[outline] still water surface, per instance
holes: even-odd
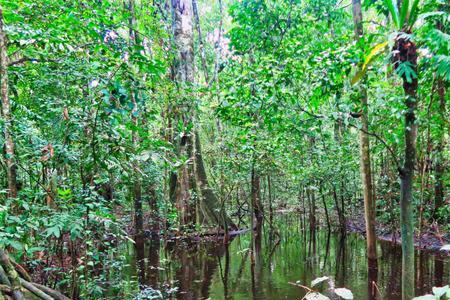
[[[356,299],[380,299],[395,300],[400,299],[401,257],[401,248],[386,241],[379,243],[378,273],[370,275],[377,283],[376,298],[371,298],[368,286],[367,260],[365,252],[365,240],[357,234],[348,234],[344,239],[337,233],[329,233],[325,231],[319,231],[313,236],[303,231],[297,216],[279,216],[276,221],[276,226],[279,236],[271,235],[266,227],[263,231],[261,245],[256,247],[252,264],[251,246],[253,241],[250,232],[237,237],[226,247],[220,242],[213,241],[197,243],[178,242],[163,242],[155,239],[136,244],[130,251],[130,279],[139,281],[141,285],[159,289],[170,287],[178,287],[171,299],[251,300],[262,300],[301,299],[305,294],[304,289],[288,284],[297,281],[308,286],[313,279],[323,276],[331,276],[336,287],[346,287],[352,290]],[[421,251],[416,253],[416,295],[422,295],[429,292],[433,286],[440,286],[450,283],[450,260],[427,252]]]

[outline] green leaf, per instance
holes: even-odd
[[[410,1],[408,0],[403,0],[401,8],[401,10],[399,22],[400,27],[403,27],[405,23],[406,23],[408,19],[408,15],[409,11]]]
[[[60,229],[58,226],[55,226],[51,227],[46,230],[47,232],[47,237],[52,236],[57,237],[55,238],[59,238],[61,234]]]
[[[398,9],[397,7],[396,0],[384,0],[387,7],[392,17],[394,23],[397,28],[400,29],[401,25],[400,25]]]
[[[397,74],[401,77],[405,79],[409,83],[411,83],[413,79],[417,78],[417,75],[413,68],[413,66],[410,62],[406,61],[404,62],[399,64],[396,70]]]
[[[23,247],[22,243],[13,240],[8,242],[9,246],[10,246],[15,249],[18,250],[22,250],[23,248]]]
[[[388,44],[390,42],[387,41],[377,44],[373,47],[365,58],[364,62],[361,68],[355,75],[351,80],[351,84],[354,85],[361,80],[361,79],[366,73],[369,66],[372,62],[381,52]]]
[[[414,1],[411,8],[408,23],[411,28],[416,21],[418,14],[419,8],[418,10],[418,5],[420,0],[414,0]]]

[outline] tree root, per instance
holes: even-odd
[[[32,279],[28,272],[19,264],[13,260],[11,260],[11,262],[21,277],[30,282],[32,282]]]
[[[0,249],[0,263],[6,273],[6,275],[10,282],[11,287],[13,291],[12,292],[13,298],[16,300],[23,300],[25,299],[21,290],[21,286],[18,273],[17,273],[8,256],[6,251],[4,249]]]
[[[35,283],[32,283],[35,287],[46,293],[56,300],[71,300],[63,294],[58,291],[55,290],[43,285]]]
[[[70,300],[68,297],[57,291],[48,287],[32,282],[32,279],[28,272],[22,266],[10,259],[6,251],[6,250],[0,248],[0,300],[27,300],[22,291],[26,290],[43,300]]]
[[[20,281],[23,287],[41,299],[46,300],[54,300],[54,298],[43,292],[43,291],[36,287],[31,283],[21,278]]]

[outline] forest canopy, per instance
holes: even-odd
[[[312,300],[331,292],[345,300],[350,287],[357,298],[409,300],[426,293],[438,299],[450,298],[448,252],[450,248],[449,101],[447,90],[450,80],[450,1],[435,0],[0,0],[0,95],[1,99],[0,140],[0,299],[28,299],[30,293],[41,299],[284,299],[281,294],[268,296],[263,276],[274,271],[270,262],[290,250],[292,222],[314,251],[317,243],[327,248],[325,262],[329,256],[330,235],[342,237],[341,246],[361,234],[364,257],[364,294],[344,278],[335,275],[336,289],[320,290],[307,283],[282,277],[287,295]],[[230,297],[226,280],[218,284],[214,276],[229,280],[230,258],[245,256],[240,271],[251,277],[253,296]],[[386,240],[401,251],[401,282],[393,293],[380,277],[385,267]],[[421,284],[420,260],[426,248],[446,257],[432,267],[436,281]],[[205,285],[196,291],[193,270],[202,268]],[[200,259],[202,253],[218,257],[219,263]],[[315,277],[334,275],[314,272]],[[320,237],[328,231],[328,243]],[[152,254],[143,260],[144,249]],[[224,290],[220,298],[214,291]],[[286,226],[284,216],[291,218]]]

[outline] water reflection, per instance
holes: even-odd
[[[179,241],[161,243],[157,237],[136,242],[131,274],[144,286],[155,288],[170,287],[178,287],[178,291],[173,298],[189,300],[198,299],[222,299],[229,300],[252,299],[256,300],[301,299],[305,292],[300,288],[287,284],[298,280],[308,286],[310,281],[320,276],[329,275],[333,277],[333,282],[336,287],[346,287],[352,290],[356,299],[387,299],[392,300],[401,299],[400,283],[401,273],[401,251],[399,247],[388,242],[380,242],[379,249],[378,269],[373,267],[367,260],[365,249],[365,240],[358,235],[350,234],[345,237],[325,231],[305,232],[297,218],[286,216],[276,220],[274,224],[280,234],[263,230],[253,236],[249,233],[237,237],[226,246],[220,241],[195,242]],[[416,256],[416,293],[421,294],[430,292],[432,286],[441,286],[450,282],[450,262],[425,252],[418,252]]]

